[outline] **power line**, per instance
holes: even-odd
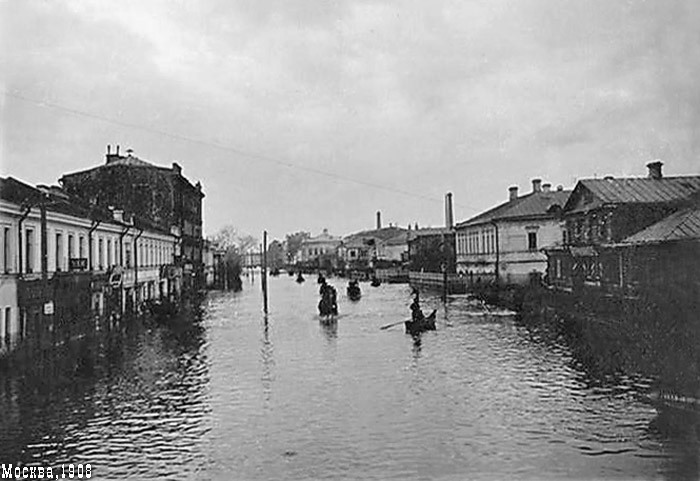
[[[319,169],[304,166],[273,157],[251,152],[238,148],[170,132],[155,128],[111,118],[58,104],[28,97],[19,93],[5,90],[4,94],[16,99],[42,107],[51,109],[127,128],[146,132],[178,140],[206,146],[237,154],[243,158],[255,159],[293,169],[297,169],[341,181],[349,182],[376,189],[434,202],[443,202],[443,200],[409,191],[341,175]],[[459,204],[454,204],[468,209],[470,207]]]

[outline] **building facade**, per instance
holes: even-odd
[[[93,314],[121,316],[123,312],[138,309],[142,301],[179,296],[181,287],[181,273],[173,264],[179,250],[179,237],[172,232],[167,232],[138,219],[125,220],[121,210],[111,211],[70,196],[58,187],[33,187],[12,178],[2,178],[0,182],[0,228],[3,248],[2,265],[0,337],[3,341],[0,352],[6,352],[25,338],[40,345],[59,341],[63,337],[72,337],[89,329]]]
[[[113,153],[108,146],[105,164],[90,169],[64,175],[59,182],[67,194],[79,197],[89,202],[105,207],[113,207],[123,210],[125,215],[140,219],[167,233],[176,228],[181,240],[180,248],[175,263],[184,270],[184,278],[188,287],[203,287],[204,278],[202,223],[202,203],[204,196],[200,182],[193,184],[182,174],[182,168],[176,163],[172,163],[171,167],[163,167],[152,164],[136,157],[130,150],[124,155],[120,155],[119,148]]]
[[[632,274],[636,270],[645,270],[648,262],[631,261],[633,252],[652,251],[661,248],[660,240],[651,235],[652,243],[643,242],[648,235],[634,236],[675,213],[691,206],[700,191],[700,176],[664,177],[661,170],[662,164],[658,161],[647,164],[648,177],[585,179],[579,181],[561,214],[565,225],[564,243],[547,249],[549,283],[559,289],[569,291],[595,290],[611,292],[633,286],[632,278],[645,277],[642,273]]]
[[[538,276],[543,276],[547,269],[547,258],[541,249],[561,242],[563,237],[563,228],[559,214],[571,192],[560,187],[552,192],[550,184],[542,184],[539,179],[533,179],[531,193],[518,197],[518,187],[509,188],[509,201],[456,225],[456,270],[471,283],[523,284]]]
[[[303,240],[298,255],[298,262],[307,263],[319,262],[323,259],[334,259],[337,255],[337,250],[341,242],[340,237],[329,234],[327,229],[325,229],[317,236],[308,238]]]

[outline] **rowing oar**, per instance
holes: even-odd
[[[407,321],[400,321],[386,325],[380,327],[380,330],[384,330],[397,325],[402,324]]]

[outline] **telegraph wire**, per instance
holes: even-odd
[[[78,116],[116,125],[130,129],[139,130],[177,140],[205,146],[237,154],[244,160],[247,158],[259,160],[293,169],[297,169],[336,180],[343,181],[419,199],[442,203],[443,199],[419,194],[409,191],[341,175],[315,168],[299,165],[295,163],[269,156],[243,150],[239,148],[178,134],[155,128],[107,117],[101,115],[80,110],[55,103],[28,97],[16,92],[4,90],[5,95],[24,102]],[[455,203],[455,205],[465,208],[470,207]]]

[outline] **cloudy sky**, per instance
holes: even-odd
[[[107,143],[133,149],[137,156],[163,166],[177,160],[190,180],[201,180],[205,190],[205,232],[212,233],[226,223],[256,235],[266,228],[274,238],[299,229],[344,234],[373,226],[375,212],[381,209],[385,223],[435,225],[443,223],[443,195],[454,192],[456,220],[465,219],[506,199],[510,184],[529,192],[532,177],[570,188],[578,178],[608,175],[645,175],[645,162],[660,157],[667,176],[700,172],[700,5],[697,1],[469,0],[442,1],[224,0],[181,1],[123,0],[116,2],[89,0],[43,1],[5,0],[0,1],[0,172],[34,184],[53,184],[63,174],[103,163]]]

